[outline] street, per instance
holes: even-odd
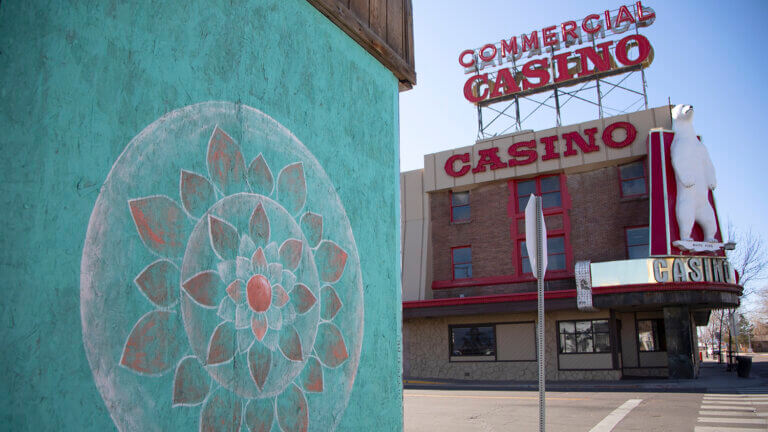
[[[710,363],[706,372],[715,374],[704,380],[687,380],[679,385],[681,391],[675,391],[675,382],[667,386],[669,391],[643,389],[642,381],[637,391],[591,391],[587,388],[576,391],[559,391],[547,392],[546,415],[546,430],[554,432],[588,431],[593,432],[624,431],[647,431],[744,432],[768,430],[768,389],[765,385],[765,372],[768,356],[756,356],[751,379],[738,381],[734,372],[723,372],[724,366]],[[492,432],[497,431],[538,431],[538,391],[518,391],[443,389],[406,389],[404,394],[405,416],[405,430],[409,432],[454,431]],[[685,387],[698,381],[708,387],[697,391]]]

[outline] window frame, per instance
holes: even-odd
[[[636,336],[637,350],[638,354],[641,353],[667,352],[664,318],[644,318],[642,319],[636,319],[635,322]],[[656,326],[651,325],[651,330],[654,346],[654,350],[646,350],[642,349],[642,345],[640,339],[640,323],[641,321],[657,322]]]
[[[493,361],[497,361],[498,345],[498,340],[496,328],[496,323],[479,323],[477,324],[449,324],[448,329],[448,348],[449,361],[456,361],[451,359],[455,357],[470,358],[486,358],[493,357]],[[492,341],[493,343],[493,354],[483,354],[461,355],[454,355],[453,329],[458,328],[480,328],[483,327],[487,327],[491,328],[493,335]],[[491,360],[483,360],[487,362]],[[465,363],[467,360],[463,360]]]
[[[472,269],[472,249],[471,245],[465,245],[459,246],[451,247],[450,253],[451,259],[451,269],[452,271],[451,276],[453,281],[460,280],[470,280],[473,278]],[[456,278],[456,273],[455,266],[457,263],[454,260],[454,249],[469,249],[470,253],[470,261],[466,262],[460,262],[457,264],[465,264],[469,263],[469,271],[470,275],[466,278]]]
[[[623,164],[617,166],[617,174],[619,186],[620,198],[628,198],[647,197],[649,188],[648,180],[647,163],[647,159],[643,158],[645,159],[638,160]],[[636,194],[626,195],[624,193],[623,185],[625,181],[628,181],[640,179],[641,177],[644,181],[645,188],[644,192]],[[638,177],[623,178],[621,168],[636,163],[641,163],[643,167],[643,175]]]
[[[650,257],[650,229],[649,225],[638,225],[636,226],[630,226],[624,227],[625,252],[627,259],[641,259]],[[646,243],[633,245],[629,245],[629,230],[637,229],[639,228],[644,228],[648,231],[648,235],[646,238]],[[638,258],[630,258],[630,246],[640,246],[645,244],[648,248],[648,253],[646,256]]]
[[[451,190],[449,193],[450,215],[450,223],[464,223],[471,222],[471,196],[470,191],[460,191],[456,192]],[[459,207],[465,207],[469,209],[469,216],[465,219],[454,219],[454,209]],[[453,200],[453,194],[463,194],[465,193],[467,194],[467,204],[461,205],[454,205]]]
[[[562,320],[556,321],[557,344],[558,348],[558,355],[566,355],[575,354],[579,355],[586,354],[610,354],[614,351],[614,346],[612,334],[612,328],[610,320],[610,316],[606,318],[601,318],[578,320]],[[576,351],[572,352],[565,352],[562,344],[562,340],[561,336],[564,334],[572,334],[560,332],[560,323],[573,323],[574,327],[574,336],[578,334],[576,330],[576,322],[590,322],[590,331],[592,342],[592,351],[578,351],[578,343],[576,343]],[[608,336],[608,351],[596,351],[595,334],[604,334]],[[608,329],[606,332],[595,332],[594,321],[606,321]]]
[[[568,257],[567,250],[565,247],[565,237],[563,234],[551,235],[547,234],[547,242],[551,239],[558,238],[563,238],[564,246],[563,252],[557,253],[549,253],[549,247],[547,255],[548,259],[548,262],[552,262],[548,258],[555,255],[563,255],[565,259],[565,268],[561,269],[549,269],[546,271],[560,272],[568,270]],[[528,250],[522,246],[526,239],[520,239],[517,244],[520,251],[520,270],[521,274],[525,275],[532,274],[532,272],[525,272],[523,263],[525,259],[529,259],[529,267],[530,265],[530,261],[529,257],[524,256],[523,252]]]
[[[548,229],[547,238],[564,237],[565,261],[565,269],[559,270],[548,270],[545,275],[545,279],[559,279],[573,276],[574,272],[573,265],[573,255],[570,243],[570,219],[567,211],[571,206],[570,197],[567,190],[566,177],[565,173],[559,173],[518,179],[509,180],[508,185],[510,196],[508,207],[508,214],[512,220],[510,228],[511,237],[515,245],[512,258],[516,277],[521,281],[535,280],[531,272],[524,273],[522,267],[522,255],[521,242],[525,240],[525,233],[518,232],[518,224],[525,219],[524,209],[518,209],[519,203],[519,197],[517,193],[517,183],[534,180],[536,184],[536,194],[541,195],[541,178],[559,177],[559,188],[561,205],[558,207],[542,208],[544,217],[561,215],[563,223],[561,229]]]

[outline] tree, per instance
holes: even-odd
[[[735,249],[728,253],[728,258],[731,264],[739,275],[739,282],[744,288],[742,298],[747,299],[751,297],[756,297],[755,294],[765,294],[764,286],[759,283],[768,279],[768,250],[762,238],[751,228],[746,231],[739,231],[733,225],[729,224],[728,229],[728,238],[730,242],[735,243]]]

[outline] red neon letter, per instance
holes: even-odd
[[[576,32],[577,25],[575,21],[568,21],[561,24],[562,40],[567,43],[569,39],[578,40],[578,36]]]
[[[612,29],[613,25],[612,21],[611,23],[610,11],[607,10],[603,13],[605,14],[606,28],[607,29],[609,30]]]
[[[634,34],[621,39],[617,44],[615,54],[619,61],[626,66],[632,66],[641,63],[647,59],[651,51],[651,46],[649,41],[643,36],[638,34]],[[639,57],[635,60],[629,60],[627,45],[630,40],[634,40],[638,44],[639,52]]]
[[[497,74],[497,78],[492,91],[489,97],[491,99],[511,94],[517,93],[521,91],[517,83],[511,74],[509,68],[503,68],[498,70]]]
[[[613,42],[609,41],[597,45],[597,48],[601,51],[602,55],[598,55],[594,48],[590,47],[587,47],[576,50],[576,53],[581,56],[581,70],[579,74],[580,77],[593,74],[599,71],[602,72],[607,71],[611,69],[611,59],[609,49]],[[588,59],[595,65],[595,69],[589,69]]]
[[[557,27],[555,26],[549,26],[551,27],[546,27],[542,29],[542,33],[543,43],[544,46],[554,46],[558,44],[558,35],[556,31]]]
[[[554,81],[557,83],[569,80],[575,76],[569,72],[568,63],[568,58],[573,52],[567,52],[565,53],[559,54],[554,57],[553,61],[556,62],[557,72],[557,76]]]
[[[480,49],[479,56],[481,60],[486,62],[494,59],[496,55],[497,51],[495,45],[491,44],[486,44]],[[488,56],[485,55],[485,51],[490,48],[491,50],[492,48],[492,54]]]
[[[508,148],[508,154],[513,158],[508,161],[508,165],[511,167],[521,165],[525,165],[530,164],[536,161],[538,154],[535,149],[536,147],[536,143],[535,139],[530,141],[516,142]],[[525,158],[523,159],[514,159],[516,158]]]
[[[467,165],[463,165],[458,171],[454,170],[454,165],[456,161],[460,161],[466,164],[470,162],[470,157],[469,153],[465,153],[461,154],[453,155],[449,157],[444,166],[445,172],[450,176],[455,177],[459,177],[464,175],[469,172],[471,166]]]
[[[622,148],[628,146],[635,140],[637,132],[634,126],[628,122],[617,122],[607,126],[602,135],[602,139],[605,145],[612,148]],[[618,142],[613,139],[613,133],[616,128],[621,128],[625,130],[626,134],[626,138],[622,141]]]
[[[513,36],[509,41],[508,44],[506,40],[501,40],[501,53],[502,57],[507,57],[510,53],[517,56],[518,52],[517,38]]]
[[[559,153],[555,151],[554,143],[558,140],[558,135],[555,135],[541,138],[539,141],[545,145],[545,154],[541,157],[542,161],[559,158]]]
[[[626,6],[622,5],[619,10],[616,22],[617,27],[621,26],[622,23],[626,21],[634,24],[635,23],[635,19],[634,19]]]
[[[636,9],[638,20],[639,21],[643,21],[655,18],[655,13],[651,13],[647,15],[646,15],[642,6],[641,1],[637,1],[636,4]]]
[[[462,66],[466,68],[474,66],[475,62],[474,57],[474,51],[472,50],[465,50],[460,54],[459,59],[459,64]],[[467,55],[471,55],[469,63],[464,60]]]
[[[479,160],[476,165],[476,167],[471,171],[474,173],[486,172],[486,165],[490,165],[491,170],[501,169],[507,167],[507,165],[499,159],[498,155],[499,147],[493,147],[488,149],[479,150]]]
[[[473,85],[476,81],[480,81],[477,86],[478,92],[481,84],[487,84],[488,74],[483,74],[479,75],[475,75],[471,77],[465,82],[464,89],[464,95],[466,99],[472,103],[476,103],[484,99],[488,96],[488,87],[484,88],[482,94],[477,95],[473,94]]]
[[[523,80],[523,90],[533,89],[541,87],[549,83],[550,79],[550,75],[548,69],[549,65],[549,61],[546,57],[542,59],[539,59],[530,61],[525,64],[522,69],[522,73],[525,77]],[[534,84],[530,83],[529,78],[539,78],[538,83]],[[539,66],[539,69],[534,67]]]
[[[583,137],[576,131],[566,133],[562,135],[566,142],[566,151],[562,154],[565,156],[577,155],[577,151],[572,147],[574,142],[581,150],[584,153],[599,151],[599,147],[595,143],[595,135],[597,131],[597,128],[590,128],[583,131],[588,137],[589,142],[585,141]]]
[[[584,31],[589,34],[594,34],[601,30],[602,26],[599,20],[600,16],[596,14],[591,14],[584,18],[581,26]],[[587,26],[587,23],[592,20],[598,20],[598,23],[595,27]]]
[[[533,31],[530,36],[523,34],[522,37],[522,51],[524,52],[533,49],[537,50],[540,48],[538,35],[537,31]]]

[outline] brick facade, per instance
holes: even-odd
[[[510,183],[506,181],[479,184],[470,190],[471,221],[453,224],[450,219],[450,190],[430,193],[430,204],[433,262],[433,281],[452,281],[451,247],[472,246],[472,279],[480,279],[476,285],[468,281],[470,286],[432,290],[434,298],[503,294],[533,291],[536,287],[533,281],[494,284],[484,283],[483,278],[514,277],[517,273],[515,268],[513,230],[524,233],[524,223],[509,213]],[[621,198],[617,166],[613,165],[586,172],[566,174],[566,188],[562,196],[568,225],[561,214],[546,217],[548,231],[570,226],[570,252],[572,257],[568,271],[572,275],[572,263],[587,259],[595,262],[626,259],[625,227],[648,225],[649,197]],[[560,279],[547,281],[546,290],[575,289],[574,279]]]

